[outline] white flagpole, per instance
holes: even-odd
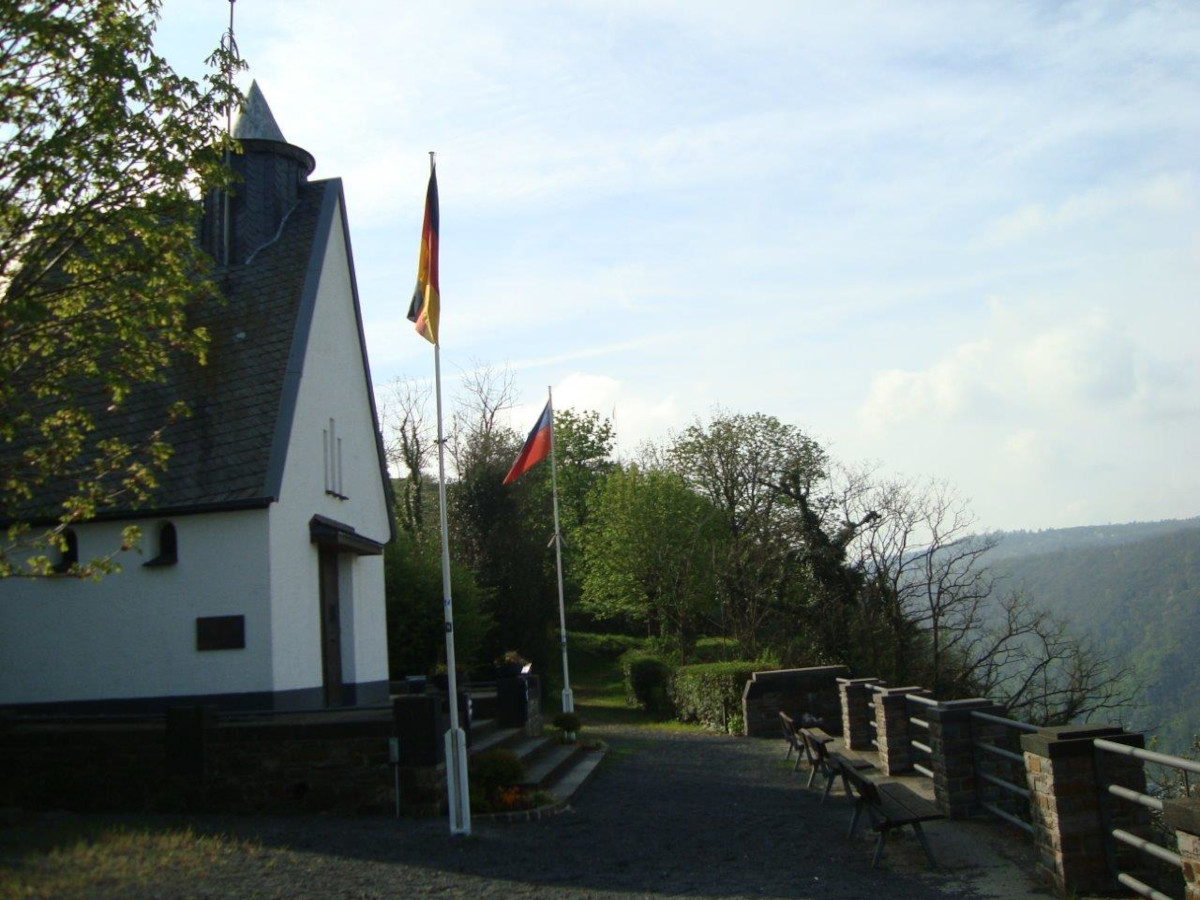
[[[568,661],[567,631],[566,627],[561,546],[561,532],[559,518],[556,469],[554,414],[552,396],[552,389],[548,385],[548,400],[551,412],[551,430],[550,446],[552,481],[554,532],[557,569],[557,579],[560,622],[560,639],[564,685],[562,693],[562,710],[567,713],[574,712],[573,696],[570,685]]]
[[[471,835],[471,826],[469,788],[467,777],[467,760],[466,735],[459,722],[450,566],[448,546],[448,528],[446,504],[443,425],[440,368],[440,346],[435,343],[435,385],[437,416],[437,433],[439,476],[439,508],[442,554],[442,573],[450,720],[450,727],[445,736],[445,754],[450,825],[451,834]]]
[[[470,835],[471,829],[469,786],[467,774],[467,756],[466,735],[459,722],[457,679],[453,625],[453,613],[445,483],[443,417],[440,366],[440,337],[435,332],[434,354],[435,362],[435,383],[439,480],[438,489],[442,558],[441,556],[450,720],[450,727],[445,736],[445,759],[450,826],[450,833],[456,835]],[[431,173],[434,165],[434,154],[430,151]]]

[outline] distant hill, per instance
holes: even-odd
[[[1112,547],[1154,539],[1185,531],[1200,530],[1200,517],[1189,519],[1127,524],[1077,527],[1031,531],[1022,530],[995,533],[1002,540],[989,556],[993,563],[1010,558],[1046,554],[1066,550]]]
[[[1144,686],[1142,701],[1133,713],[1130,726],[1157,734],[1165,752],[1183,752],[1200,731],[1200,586],[1200,517],[1186,520],[999,534],[1000,542],[990,556],[990,566],[1013,587],[1024,587],[1040,604],[1078,628],[1088,631],[1101,645],[1130,663]]]

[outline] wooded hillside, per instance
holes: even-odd
[[[1160,748],[1170,753],[1186,750],[1200,727],[1200,567],[1200,519],[1003,534],[990,562],[1011,588],[1021,586],[1055,614],[1090,632],[1100,644],[1132,665],[1142,684],[1141,701],[1126,724],[1158,734]]]

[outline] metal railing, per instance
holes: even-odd
[[[979,803],[984,810],[1028,834],[1033,835],[1033,826],[1029,820],[1031,793],[1025,783],[1025,761],[1022,755],[997,744],[981,740],[974,740],[976,778],[994,790],[979,790]],[[972,711],[973,723],[979,722],[1001,726],[1011,731],[1002,732],[1006,741],[1008,735],[1037,732],[1037,727],[1020,721],[990,714]],[[1020,804],[1010,801],[1006,809],[1004,803],[1005,794],[1022,799]],[[1021,782],[1014,781],[1019,770]]]
[[[914,738],[910,738],[910,746],[915,751],[914,756],[913,769],[919,773],[931,779],[935,778],[932,766],[932,747],[928,744]],[[909,713],[908,720],[910,724],[927,735],[931,726],[928,721],[913,715]],[[932,698],[913,694],[907,694],[906,701],[927,706],[936,706],[938,701]],[[922,758],[929,763],[926,765],[916,761],[918,754],[923,754]]]
[[[1189,773],[1200,774],[1200,762],[1150,751],[1097,737],[1092,743],[1096,750],[1096,770],[1101,789],[1101,808],[1108,840],[1106,850],[1111,873],[1120,884],[1151,900],[1175,900],[1130,874],[1121,870],[1118,864],[1117,843],[1130,846],[1145,856],[1172,867],[1177,874],[1182,869],[1182,860],[1178,852],[1128,831],[1114,826],[1112,802],[1109,798],[1114,797],[1122,801],[1144,807],[1161,814],[1164,808],[1162,799],[1112,782],[1105,775],[1104,753],[1132,758],[1183,772],[1185,791],[1190,790]]]

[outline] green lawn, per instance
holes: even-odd
[[[187,826],[131,826],[83,818],[48,825],[44,819],[32,826],[17,826],[0,830],[0,900],[31,900],[35,898],[74,898],[91,896],[98,886],[128,885],[153,886],[160,873],[170,872],[172,878],[209,873],[230,861],[259,855],[263,849],[252,841],[197,833]]]

